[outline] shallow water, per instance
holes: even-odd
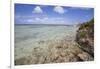
[[[77,28],[74,26],[59,26],[53,25],[55,26],[51,25],[15,25],[15,59],[16,59],[26,56],[30,55],[30,53],[32,53],[33,48],[40,47],[40,48],[44,48],[44,51],[47,47],[48,49],[48,45],[53,43],[54,45],[54,42],[59,42],[59,41],[64,39],[66,38],[68,40],[74,40],[75,38]]]

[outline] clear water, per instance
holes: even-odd
[[[49,46],[47,45],[50,44],[53,42],[64,39],[65,38],[69,40],[74,40],[75,38],[76,30],[77,28],[73,26],[66,26],[62,25],[64,26],[56,25],[15,25],[15,59],[25,56],[31,55],[29,54],[32,52],[33,48],[38,47],[44,47],[45,49]]]

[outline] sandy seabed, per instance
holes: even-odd
[[[38,26],[30,25],[20,25],[22,26],[16,25],[15,28],[15,57],[14,55],[15,59],[15,65],[21,65],[38,64],[55,63],[69,62],[86,61],[90,61],[94,59],[87,53],[80,49],[78,44],[75,41],[76,32],[78,28],[75,26],[42,26],[36,25]]]

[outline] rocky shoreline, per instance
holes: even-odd
[[[92,20],[88,22],[81,25],[80,26],[76,33],[76,37],[75,40],[71,39],[73,40],[69,39],[65,39],[69,36],[67,36],[60,40],[53,40],[53,41],[51,40],[39,42],[39,44],[43,43],[46,44],[44,43],[49,43],[45,48],[41,46],[42,47],[37,47],[33,48],[33,49],[32,53],[28,56],[23,57],[18,59],[15,59],[15,65],[24,65],[35,64],[39,64],[54,63],[59,63],[74,62],[78,62],[82,61],[80,62],[87,61],[93,61],[94,59],[94,43],[93,45],[94,37],[94,20]]]
[[[82,61],[80,62],[85,61],[93,61],[94,60],[92,56],[86,52],[82,50],[79,46],[79,44],[78,44],[74,41],[69,41],[65,39],[64,40],[58,41],[55,42],[49,45],[47,49],[41,48],[43,47],[39,48],[41,47],[33,48],[33,51],[31,55],[29,56],[23,57],[19,59],[16,59],[15,61],[15,65],[22,65],[35,64],[39,64],[54,63],[59,63],[74,62],[78,62]],[[56,42],[56,46],[55,44]]]

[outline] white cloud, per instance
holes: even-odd
[[[33,13],[43,13],[43,10],[39,7],[41,6],[36,6],[32,12]]]
[[[48,20],[49,18],[48,17],[44,17],[43,20]]]
[[[29,23],[35,21],[32,19],[27,19],[28,24]]]
[[[65,9],[64,11],[63,7],[59,6],[55,6],[57,7],[54,7],[54,11],[60,14],[61,14],[65,13]]]
[[[40,18],[36,17],[34,20],[34,22],[44,24],[65,24],[66,22],[64,18],[60,17],[55,17],[51,18],[47,17]]]
[[[41,19],[37,17],[37,18],[34,19],[37,21],[41,21]]]
[[[49,17],[41,17],[43,18],[37,17],[31,17],[27,16],[29,17],[21,18],[17,19],[22,23],[33,24],[66,24],[66,19],[65,19],[62,17],[51,17],[53,18]],[[23,15],[23,17],[24,17],[24,16]]]

